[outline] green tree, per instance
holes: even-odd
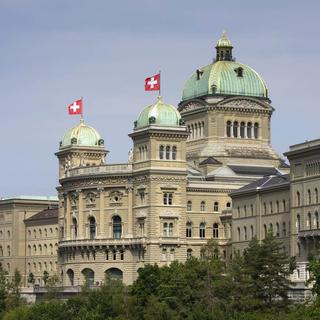
[[[318,297],[320,297],[320,261],[319,257],[315,256],[311,256],[309,260],[308,271],[309,269],[310,275],[310,276],[306,283],[308,285],[312,284],[312,293]]]
[[[45,286],[49,278],[49,275],[48,271],[45,270],[43,273],[43,274],[42,281],[43,279]]]
[[[260,245],[256,237],[250,242],[248,247],[244,252],[244,260],[250,281],[249,289],[253,296],[253,299],[259,302],[262,308],[271,307],[283,307],[288,305],[288,291],[292,283],[289,278],[295,267],[295,260],[287,255],[280,242],[279,243],[270,232]]]
[[[35,282],[35,278],[33,273],[31,272],[30,272],[27,279],[28,283],[34,284]]]
[[[6,299],[5,298],[6,309],[9,310],[19,306],[24,303],[25,303],[25,300],[21,298],[20,290],[22,278],[20,273],[18,269],[15,269],[13,278],[12,278],[11,282],[8,282],[8,293]]]

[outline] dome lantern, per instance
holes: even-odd
[[[218,41],[216,45],[216,61],[231,61],[233,60],[232,56],[232,52],[233,46],[231,42],[227,36],[226,31],[223,31],[222,36]]]

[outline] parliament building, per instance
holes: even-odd
[[[247,65],[237,62],[233,55],[233,45],[224,33],[216,44],[213,62],[194,71],[184,85],[181,101],[177,107],[169,104],[160,96],[150,105],[142,109],[135,119],[129,136],[134,143],[127,162],[116,164],[108,163],[108,151],[100,134],[81,119],[79,124],[67,131],[60,142],[57,152],[59,182],[57,199],[25,197],[0,200],[0,264],[12,275],[15,269],[19,269],[27,287],[31,272],[40,286],[44,271],[59,275],[65,288],[81,285],[86,281],[92,285],[100,285],[108,275],[130,285],[137,277],[137,270],[147,264],[165,265],[175,260],[183,262],[191,256],[200,257],[202,247],[211,239],[215,239],[224,258],[229,259],[235,250],[242,252],[254,236],[262,240],[271,229],[281,242],[284,249],[298,258],[299,263],[293,280],[303,282],[307,276],[306,261],[309,252],[316,249],[320,234],[318,213],[320,182],[320,140],[292,146],[286,154],[292,167],[272,148],[270,131],[272,115],[274,111],[265,82],[259,74]]]

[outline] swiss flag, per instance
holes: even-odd
[[[73,115],[82,114],[82,98],[80,99],[75,101],[71,104],[68,107],[68,111],[69,115]]]
[[[145,79],[145,91],[155,91],[155,90],[159,91],[160,89],[160,73]]]

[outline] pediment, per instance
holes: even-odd
[[[218,106],[229,108],[254,109],[273,110],[272,106],[269,103],[260,101],[256,99],[248,98],[230,98],[232,99],[227,99],[219,103],[218,102]]]

